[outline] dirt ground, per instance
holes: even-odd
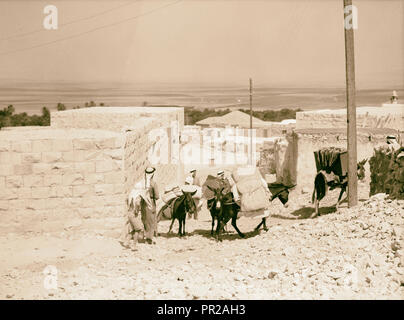
[[[118,241],[123,223],[123,219],[87,219],[83,221],[55,221],[49,217],[36,224],[32,223],[29,227],[1,226],[0,247],[0,298],[5,299],[387,299],[404,299],[403,285],[402,230],[404,215],[404,202],[388,201],[381,196],[367,200],[368,190],[364,184],[360,184],[360,206],[347,210],[346,203],[336,212],[333,206],[338,196],[338,191],[330,194],[321,203],[321,216],[315,219],[308,219],[313,210],[310,201],[311,194],[292,193],[289,199],[289,208],[284,208],[277,199],[271,209],[272,215],[268,221],[269,232],[251,232],[261,220],[242,217],[238,220],[238,227],[248,236],[241,240],[230,225],[222,242],[216,242],[210,235],[210,216],[205,206],[198,220],[188,219],[186,223],[187,236],[179,238],[176,233],[179,224],[175,223],[174,234],[168,236],[169,221],[161,222],[159,226],[160,235],[154,245],[139,243],[135,252],[122,247]]]

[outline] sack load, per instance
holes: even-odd
[[[215,195],[213,191],[208,188],[208,186],[212,189],[218,189],[223,187],[225,191],[226,190],[230,191],[231,189],[230,183],[227,179],[223,180],[211,175],[208,175],[208,176],[205,182],[202,187],[202,194],[207,200],[214,198]]]
[[[202,188],[200,186],[194,185],[187,185],[183,187],[182,190],[186,192],[197,192],[191,197],[194,199],[201,199],[202,197]]]
[[[265,209],[269,207],[270,203],[269,198],[270,197],[267,191],[261,185],[261,187],[251,192],[243,193],[241,195],[241,211],[253,211],[261,209]]]
[[[173,187],[171,187],[167,188],[163,195],[161,197],[164,202],[167,203],[172,199],[173,199],[182,195],[182,192],[178,185]]]
[[[265,181],[262,177],[258,169],[249,167],[250,168],[239,168],[233,171],[232,177],[236,184],[237,189],[241,196],[241,211],[254,211],[268,208],[270,204],[270,194]]]
[[[258,209],[260,210],[248,211],[240,211],[238,214],[238,218],[240,217],[257,218],[265,218],[269,216],[270,214],[269,210],[263,209]]]
[[[157,205],[158,210],[157,211],[157,222],[163,221],[166,220],[171,220],[172,218],[172,214],[174,199],[176,198],[174,198],[169,201],[170,202],[165,203],[162,201],[159,203]]]

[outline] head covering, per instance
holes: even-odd
[[[224,172],[225,171],[221,170],[217,172],[217,176],[220,176],[224,175]]]
[[[398,97],[396,90],[393,90],[393,97]]]
[[[147,174],[151,174],[155,172],[155,168],[153,167],[148,167],[145,169],[145,173]]]
[[[191,169],[189,172],[191,173],[196,172],[196,169]]]

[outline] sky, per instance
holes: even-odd
[[[18,0],[10,1],[0,0],[0,81],[18,80],[46,82],[59,81],[78,82],[198,84],[235,84],[246,83],[251,76],[255,83],[264,86],[285,87],[343,87],[345,83],[345,65],[343,15],[343,0],[206,0],[202,1],[192,0],[129,0],[125,1],[111,0],[74,0],[32,1]],[[375,88],[404,87],[404,0],[354,0],[353,4],[358,7],[358,28],[355,33],[356,88]],[[58,30],[44,30],[44,6],[54,4],[58,10]]]

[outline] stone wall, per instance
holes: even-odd
[[[40,130],[24,131],[0,131],[0,209],[2,222],[6,216],[4,212],[19,214],[59,213],[64,215],[68,218],[73,216],[82,217],[102,215],[121,215],[124,190],[123,186],[122,135],[112,132],[96,130],[64,129],[55,129],[45,128]]]
[[[108,130],[119,132],[125,132],[127,141],[125,145],[125,188],[127,192],[137,182],[143,178],[144,169],[150,165],[156,167],[155,180],[162,190],[169,184],[177,184],[184,180],[182,167],[180,163],[179,134],[184,125],[184,108],[172,107],[91,107],[93,108],[78,109],[51,113],[51,126],[55,128],[88,128]]]
[[[135,183],[143,179],[145,168],[150,165],[157,167],[155,179],[161,190],[168,184],[179,183],[182,179],[182,166],[178,163],[179,153],[179,134],[183,120],[183,108],[175,108],[140,108],[92,108],[51,113],[51,128],[23,128],[0,131],[0,226],[14,223],[24,230],[29,227],[29,223],[41,221],[52,216],[52,220],[58,217],[67,221],[95,218],[122,217],[125,212],[125,199]]]
[[[276,142],[275,155],[277,170],[277,180],[282,183],[285,176],[291,176],[297,185],[296,190],[312,190],[316,171],[314,156],[314,152],[321,148],[330,146],[347,148],[347,143],[346,130],[342,129],[305,129],[301,130],[297,130]],[[357,158],[358,162],[364,159],[369,159],[373,154],[374,148],[382,145],[386,145],[386,136],[390,134],[395,134],[397,131],[390,129],[373,129],[364,128],[358,129],[357,136]],[[369,165],[366,163],[366,176],[369,177]]]
[[[105,130],[116,131],[120,132],[124,127],[137,127],[142,126],[142,121],[147,118],[152,119],[166,126],[172,122],[178,122],[179,127],[182,128],[184,124],[184,113],[183,108],[173,107],[93,107],[88,108],[69,110],[51,113],[51,126],[55,128],[87,128]]]
[[[389,128],[404,131],[404,105],[389,105],[391,106],[377,107],[358,107],[356,111],[357,115],[357,128]],[[296,115],[296,129],[323,128],[346,128],[347,121],[346,120],[346,109],[339,109],[335,110],[322,110],[298,112]]]

